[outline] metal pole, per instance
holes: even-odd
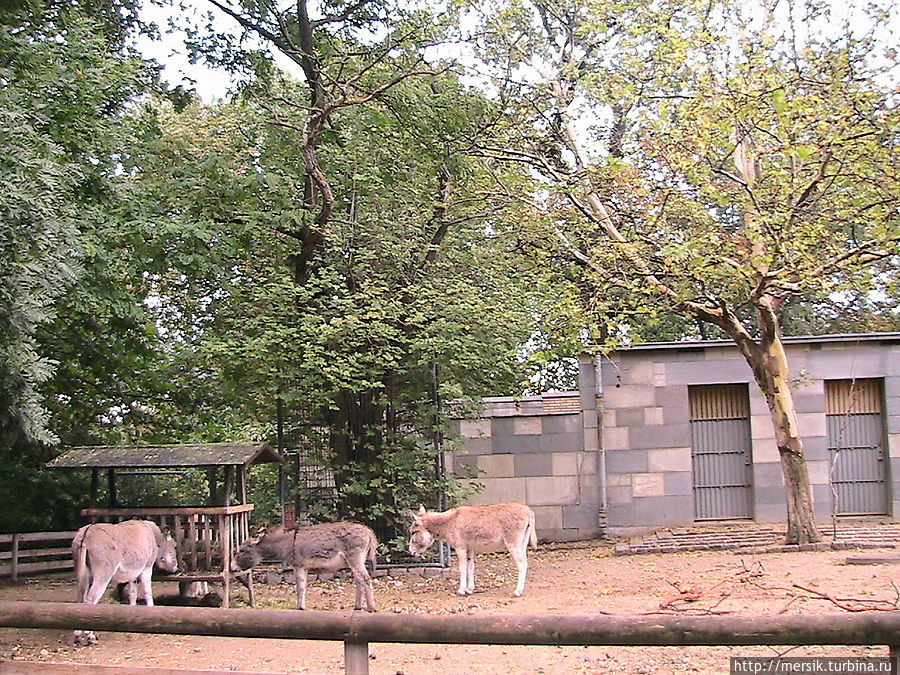
[[[277,435],[278,452],[283,460],[285,456],[284,439],[284,400],[279,396],[276,401],[277,411]],[[286,525],[285,512],[286,484],[285,475],[285,465],[283,461],[279,464],[279,493],[281,512],[281,519],[282,525]]]
[[[440,431],[440,425],[442,424],[439,382],[440,373],[437,361],[432,361],[432,367],[433,403],[434,407],[433,426],[433,444],[435,453],[436,471],[438,482],[442,485],[446,475],[446,464],[444,454],[442,450],[442,435]],[[450,547],[446,542],[438,541],[439,564],[443,567],[448,567],[450,563]],[[442,486],[439,490],[437,497],[437,507],[440,512],[446,510],[448,505],[446,493]]]

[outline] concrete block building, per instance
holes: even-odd
[[[767,404],[734,343],[722,341],[640,344],[597,360],[582,356],[579,391],[516,400],[511,398],[487,399],[482,417],[457,422],[463,449],[453,453],[450,465],[476,467],[485,488],[473,503],[521,500],[535,508],[541,538],[560,541],[733,520],[778,523],[785,522],[784,481]],[[900,333],[789,338],[785,340],[817,517],[824,522],[837,516],[895,518],[900,512]]]

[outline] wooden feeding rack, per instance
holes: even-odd
[[[90,469],[92,473],[90,506],[81,511],[91,522],[117,522],[132,518],[150,519],[171,533],[177,544],[179,555],[179,573],[167,576],[167,580],[178,581],[183,594],[191,583],[202,581],[218,582],[224,586],[223,607],[228,607],[230,583],[235,577],[249,589],[251,606],[254,601],[251,575],[249,571],[233,574],[229,570],[232,553],[250,534],[250,515],[255,506],[247,502],[247,468],[254,464],[284,461],[268,444],[234,444],[220,443],[143,446],[83,446],[71,448],[47,464],[49,468],[72,469]],[[118,503],[117,474],[126,472],[161,473],[187,468],[206,469],[210,489],[209,502],[206,506],[143,507],[139,506],[122,506]],[[105,471],[108,482],[108,506],[98,506],[98,500],[101,471]]]

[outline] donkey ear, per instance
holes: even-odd
[[[424,506],[425,505],[420,504],[418,514],[419,516],[424,515],[426,514],[426,510]]]

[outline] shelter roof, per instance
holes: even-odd
[[[61,455],[47,463],[48,468],[85,469],[104,468],[170,468],[179,467],[244,466],[262,463],[283,462],[282,458],[269,444],[223,443],[206,444],[183,444],[136,446],[78,446],[70,448]]]

